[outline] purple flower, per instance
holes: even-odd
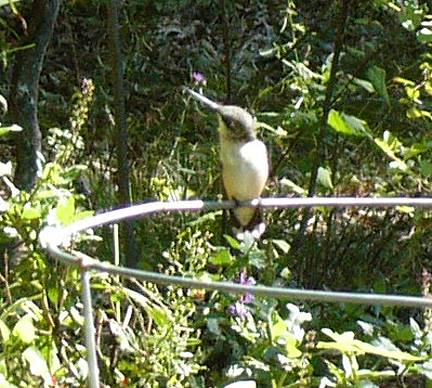
[[[84,94],[87,94],[90,89],[93,89],[93,82],[92,80],[88,78],[84,78],[82,82],[82,90]]]
[[[254,297],[254,295],[249,293],[245,293],[240,297],[240,301],[245,304],[251,303],[253,301]]]
[[[243,270],[240,274],[238,283],[246,285],[255,285],[256,283],[256,282],[253,277],[247,277],[247,275],[246,270]]]
[[[253,277],[247,277],[246,269],[240,273],[239,281],[237,281],[241,284],[252,286],[256,284],[256,282]],[[245,294],[241,296],[240,300],[244,303],[251,303],[254,298],[254,295],[249,293],[245,293]]]
[[[197,84],[201,84],[205,85],[206,84],[206,80],[205,76],[201,73],[197,72],[194,72],[192,75],[192,77]]]
[[[241,301],[237,301],[236,303],[228,307],[228,311],[233,315],[238,316],[238,317],[243,319],[246,318],[249,313],[248,309],[247,308]]]
[[[245,305],[251,303],[254,298],[254,295],[249,293],[244,293],[239,299],[236,303],[228,308],[228,311],[232,314],[241,318],[245,318],[249,313],[248,309]],[[245,270],[240,273],[239,278],[237,282],[244,285],[249,285],[251,286],[256,284],[256,283],[253,277],[248,277]]]

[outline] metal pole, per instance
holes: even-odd
[[[90,276],[88,268],[82,268],[81,273],[82,295],[84,311],[85,327],[84,325],[85,335],[85,340],[87,351],[87,355],[89,379],[89,388],[99,388],[99,370],[97,362],[96,349],[95,334],[92,305],[90,283]]]

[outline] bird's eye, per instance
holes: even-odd
[[[233,125],[233,121],[235,120],[232,120],[232,119],[228,117],[224,117],[223,120],[225,123],[227,127],[232,127]]]

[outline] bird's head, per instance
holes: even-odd
[[[219,127],[218,129],[221,137],[229,140],[248,141],[255,139],[255,133],[257,126],[255,118],[248,112],[244,109],[233,105],[224,105],[217,103],[198,93],[188,88],[184,88],[188,93],[198,101],[202,103],[218,115]]]

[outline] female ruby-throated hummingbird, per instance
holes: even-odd
[[[217,114],[219,124],[220,156],[222,164],[222,176],[224,185],[228,198],[239,202],[252,200],[260,197],[268,178],[269,170],[268,158],[266,146],[255,135],[257,124],[255,118],[245,110],[236,106],[219,104],[186,87],[186,91]],[[235,217],[243,229],[250,230],[253,236],[257,238],[264,232],[265,226],[261,221],[259,209],[244,207],[239,207],[234,210]]]

